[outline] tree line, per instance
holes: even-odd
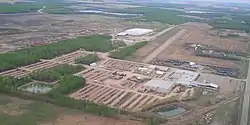
[[[111,52],[110,53],[109,57],[117,59],[123,59],[128,56],[135,52],[140,48],[146,45],[147,44],[149,43],[146,41],[142,42],[136,43],[135,44],[125,47],[121,48]]]
[[[58,80],[62,77],[69,75],[74,74],[83,70],[84,68],[84,67],[79,65],[75,66],[70,65],[66,64],[61,64],[63,65],[59,65],[55,67],[43,70],[38,71],[34,73],[33,73],[30,75],[31,79],[45,82],[54,82]]]
[[[65,54],[75,51],[81,48],[82,48],[88,51],[92,51],[105,52],[109,51],[115,48],[112,43],[109,36],[93,35],[94,36],[90,36],[78,37],[74,39],[65,40],[59,41],[56,43],[54,43],[46,45],[33,47],[15,51],[13,52],[9,52],[0,54],[0,72],[3,71],[16,68],[22,66],[31,64],[37,62],[41,59],[49,59]]]
[[[82,56],[76,59],[75,61],[77,64],[81,64],[90,65],[92,63],[99,61],[100,59],[97,54],[89,54],[85,56]]]

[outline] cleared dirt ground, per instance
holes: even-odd
[[[205,57],[195,56],[194,50],[192,49],[186,50],[184,46],[180,46],[172,44],[173,45],[168,46],[164,51],[155,58],[157,60],[169,60],[167,59],[179,60],[191,62],[195,62],[201,64],[216,66],[228,68],[238,69],[242,66],[239,65],[239,61],[235,61],[219,59]]]
[[[124,119],[123,120],[119,119],[111,118],[96,116],[80,112],[76,110],[60,107],[42,102],[21,99],[4,95],[0,95],[0,121],[1,125],[36,125],[90,125],[143,125],[143,123],[136,121]]]
[[[240,80],[233,79],[226,77],[210,74],[205,74],[201,73],[199,78],[197,80],[198,82],[202,82],[206,81],[210,83],[214,83],[220,86],[220,91],[218,92],[222,95],[224,95],[235,92],[237,91],[240,85]]]
[[[134,28],[148,28],[156,30],[162,29],[164,25],[160,23],[143,23],[129,22],[124,20],[120,18],[112,17],[97,15],[57,15],[51,14],[29,13],[25,13],[23,14],[0,14],[1,18],[0,19],[0,52],[17,49],[19,47],[23,47],[46,44],[64,39],[67,39],[78,36],[82,36],[96,34],[106,34],[113,35],[123,31],[127,29]]]
[[[59,118],[54,121],[48,123],[42,124],[39,125],[142,125],[142,123],[136,121],[128,120],[120,120],[109,118],[94,116],[86,114],[74,114],[72,115],[63,115],[59,117]]]
[[[215,48],[232,52],[239,52],[243,53],[247,52],[248,47],[248,43],[243,42],[235,39],[240,39],[238,38],[222,38],[217,36],[213,36],[209,35],[207,31],[211,28],[209,25],[198,23],[187,23],[182,26],[182,28],[186,29],[186,33],[182,38],[175,41],[170,45],[160,54],[154,59],[159,60],[167,60],[169,59],[186,61],[190,62],[194,62],[205,65],[209,65],[222,67],[226,68],[241,69],[241,62],[239,61],[234,61],[221,59],[195,56],[195,53],[194,48],[189,48],[185,47],[185,44],[190,43],[206,45],[211,46]]]
[[[242,42],[242,38],[225,37],[213,36],[209,34],[209,31],[211,27],[208,25],[200,23],[189,23],[182,25],[183,26],[181,27],[187,30],[187,36],[182,39],[185,43],[193,43],[205,45],[213,46],[219,49],[226,50],[232,52],[237,52],[246,53],[248,48],[248,43],[244,42]]]

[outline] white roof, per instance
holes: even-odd
[[[164,72],[157,70],[156,69],[156,74],[163,75],[164,73]]]
[[[195,85],[203,86],[207,86],[215,88],[219,88],[219,85],[212,83],[202,83],[200,82],[194,81],[193,80],[192,85],[197,86]]]
[[[148,69],[149,68],[143,67],[138,67],[138,70],[147,71]]]
[[[148,29],[136,28],[132,28],[134,29],[129,29],[123,32],[117,34],[117,35],[122,36],[126,35],[135,36],[139,36],[150,33],[150,32],[154,32],[153,31],[152,29]]]
[[[90,66],[97,66],[97,63],[91,63]]]

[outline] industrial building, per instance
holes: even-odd
[[[155,91],[161,92],[168,93],[174,85],[174,82],[171,81],[167,81],[159,79],[153,79],[149,81],[144,85],[150,88],[157,90]]]
[[[190,71],[182,70],[179,70],[175,71],[172,75],[171,74],[168,78],[174,81],[191,81],[189,82],[194,81],[199,77],[199,73],[194,72]]]
[[[205,83],[195,81],[197,80],[197,79],[200,75],[199,73],[191,71],[181,70],[177,70],[170,75],[163,80],[170,81],[171,81],[175,84],[180,84],[180,85],[192,87],[193,86],[198,87],[211,88],[218,89],[219,87],[218,85],[211,83]]]
[[[132,28],[134,29],[130,29],[126,30],[123,32],[116,34],[119,36],[140,36],[151,33],[152,32],[154,31],[152,29],[148,29],[136,28]]]

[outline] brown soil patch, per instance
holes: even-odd
[[[211,46],[218,49],[234,52],[239,52],[243,53],[247,52],[248,48],[248,43],[243,42],[238,39],[242,39],[240,38],[221,38],[223,37],[209,35],[208,30],[211,30],[209,25],[201,23],[187,23],[182,25],[182,28],[186,29],[186,34],[181,38],[175,41],[165,49],[162,53],[158,55],[155,59],[160,60],[169,60],[167,59],[179,60],[198,63],[200,64],[207,65],[217,66],[227,68],[240,69],[242,68],[242,64],[238,61],[234,61],[215,58],[203,57],[199,56],[195,56],[195,53],[194,48],[187,49],[185,46],[186,43],[192,43],[206,45]]]
[[[248,43],[246,42],[241,42],[244,41],[244,38],[243,38],[223,37],[210,35],[209,32],[210,31],[211,31],[210,27],[205,24],[198,23],[193,24],[186,24],[181,27],[187,30],[187,36],[182,39],[184,43],[194,43],[199,44],[212,46],[216,48],[233,52],[236,52],[247,53],[248,45]]]
[[[5,105],[0,105],[0,112],[2,112],[9,115],[14,116],[18,115],[22,115],[26,110],[25,110],[28,104],[32,103],[32,101],[25,100],[21,100],[17,98],[11,98],[11,103],[9,103]]]
[[[163,60],[173,59],[174,60],[181,60],[191,62],[197,62],[195,63],[210,65],[223,67],[228,68],[234,68],[239,69],[240,67],[237,63],[237,61],[226,60],[213,58],[204,57],[196,56],[194,54],[194,50],[188,49],[190,50],[185,50],[185,48],[183,47],[172,45],[168,47],[163,51],[163,52],[156,57],[156,59]]]
[[[142,125],[142,123],[136,121],[128,120],[121,120],[110,118],[95,116],[84,114],[77,114],[73,115],[64,115],[60,117],[56,120],[52,122],[43,124],[39,124],[42,125]]]

